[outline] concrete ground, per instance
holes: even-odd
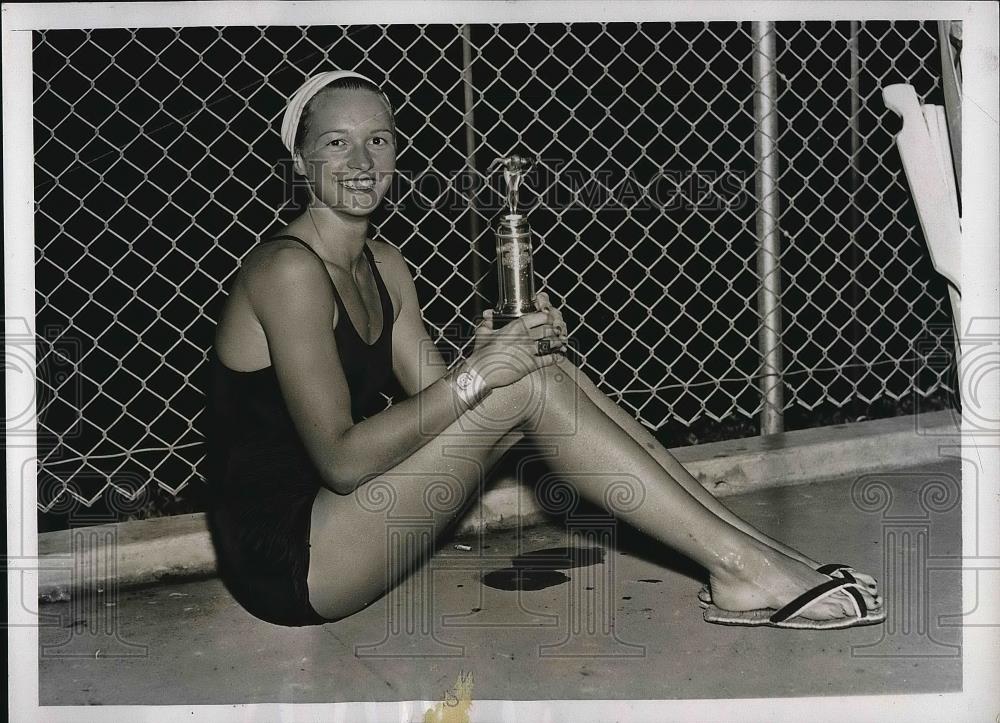
[[[962,613],[960,572],[927,569],[926,558],[961,555],[960,463],[947,461],[933,465],[791,487],[779,487],[727,498],[725,503],[756,526],[819,560],[849,563],[876,576],[888,600],[886,624],[826,632],[719,626],[705,623],[695,597],[702,582],[699,569],[629,528],[608,526],[597,519],[569,534],[562,519],[540,527],[449,539],[426,568],[365,610],[337,623],[307,628],[285,628],[258,621],[238,607],[217,579],[181,581],[41,606],[48,623],[40,629],[40,704],[226,704],[230,703],[440,700],[462,674],[472,673],[472,699],[656,699],[778,697],[946,692],[961,690],[961,629],[938,617]],[[562,547],[578,548],[568,558]]]

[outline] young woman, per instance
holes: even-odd
[[[648,535],[677,549],[707,569],[711,588],[703,596],[710,622],[808,627],[843,627],[885,619],[873,579],[841,565],[824,566],[768,537],[729,511],[697,482],[639,423],[617,406],[561,354],[566,342],[566,324],[544,293],[536,297],[538,311],[497,329],[489,312],[476,330],[474,352],[449,371],[425,330],[411,272],[397,247],[368,238],[368,218],[386,193],[397,157],[392,106],[376,85],[358,74],[334,70],[310,78],[288,102],[280,135],[310,190],[311,205],[278,234],[254,247],[241,266],[219,320],[213,352],[214,385],[210,397],[209,481],[212,494],[209,517],[221,577],[238,602],[258,618],[286,626],[332,622],[365,608],[430,553],[433,543],[389,561],[385,552],[386,512],[371,499],[389,496],[394,516],[433,516],[438,535],[465,505],[428,505],[428,498],[445,489],[466,503],[479,493],[484,476],[514,443],[527,436],[558,447],[547,463],[588,501],[605,507]],[[611,502],[610,481],[623,479],[640,503],[619,511]],[[394,375],[409,398],[385,408],[381,392]]]

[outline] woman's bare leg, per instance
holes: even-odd
[[[720,607],[733,610],[778,606],[828,578],[811,567],[783,554],[720,518],[705,506],[649,454],[648,450],[631,437],[580,389],[585,382],[574,365],[564,359],[548,373],[547,398],[555,402],[553,412],[545,415],[536,429],[527,433],[557,447],[558,455],[545,461],[561,476],[568,478],[581,496],[609,510],[633,526],[691,558],[709,571],[714,597]],[[627,484],[640,484],[644,502],[633,509],[618,509],[607,497],[614,475],[620,475]],[[817,617],[838,617],[851,612],[846,593],[831,600],[830,608],[816,612]],[[866,603],[872,608],[878,607],[873,597],[866,594]]]
[[[656,439],[646,428],[597,388],[591,379],[581,371],[578,371],[577,383],[590,399],[630,437],[645,448],[648,454],[670,475],[705,507],[729,524],[791,558],[812,566],[820,565],[802,553],[768,536],[732,512],[714,496],[704,488],[690,472],[665,448]]]
[[[705,507],[729,524],[783,554],[816,569],[821,564],[787,545],[770,537],[734,513],[700,484],[696,478],[641,424],[600,390],[586,374],[577,368],[575,372],[577,384],[588,397],[631,438],[644,447],[657,463]],[[876,591],[875,579],[866,574],[855,572],[853,576]]]
[[[320,491],[312,508],[308,584],[312,606],[323,616],[332,619],[345,617],[364,608],[381,597],[403,576],[427,559],[433,549],[433,542],[470,502],[481,495],[491,469],[524,435],[515,429],[479,430],[474,435],[466,432],[473,426],[467,414],[388,473],[361,485],[351,495],[341,495],[325,489]],[[408,557],[397,555],[390,559],[388,554],[389,536],[393,519],[421,520],[432,533],[428,546],[406,551]]]
[[[433,486],[446,484],[467,496],[478,494],[483,476],[502,453],[496,446],[516,429],[558,451],[545,461],[586,500],[609,509],[628,523],[698,562],[709,571],[716,604],[730,611],[779,606],[828,578],[748,535],[708,510],[576,385],[576,369],[566,362],[539,371],[515,384],[497,390],[480,405],[387,474],[361,486],[355,495],[342,497],[322,492],[313,510],[312,561],[309,577],[311,600],[321,614],[337,618],[362,608],[384,592],[388,579],[395,579],[406,570],[389,568],[385,556],[386,512],[369,512],[359,501],[369,485],[385,485],[395,497],[395,516],[423,515],[440,527],[456,515],[458,508],[429,512],[424,498]],[[808,614],[817,618],[833,618],[853,614],[846,593],[819,602]],[[608,488],[615,483],[630,485],[642,502],[617,510]],[[871,596],[866,595],[869,607],[877,607]]]

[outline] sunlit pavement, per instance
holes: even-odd
[[[732,509],[758,527],[823,562],[848,563],[877,577],[888,602],[886,624],[823,632],[721,626],[704,623],[697,597],[702,571],[634,531],[600,518],[562,517],[545,526],[447,540],[424,570],[360,613],[331,625],[289,629],[260,622],[239,608],[217,579],[182,582],[42,606],[40,704],[171,704],[439,700],[462,673],[472,673],[472,699],[651,699],[878,694],[958,691],[961,687],[961,574],[938,563],[961,552],[960,463],[949,461],[932,466],[800,486],[774,488],[724,500]],[[514,557],[553,548],[551,559]],[[584,549],[571,560],[557,550],[568,545]]]

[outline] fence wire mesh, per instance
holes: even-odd
[[[535,265],[541,285],[564,310],[585,369],[608,394],[653,429],[753,418],[760,411],[755,217],[752,40],[749,23],[476,25],[467,30],[472,64],[464,65],[462,27],[450,25],[36,31],[33,54],[40,512],[54,515],[74,504],[115,506],[108,498],[199,496],[204,371],[218,310],[228,284],[251,246],[288,222],[301,206],[276,129],[286,99],[307,75],[332,66],[357,70],[383,84],[396,109],[401,144],[397,181],[374,221],[375,235],[400,247],[412,268],[427,322],[444,351],[460,351],[480,309],[494,299],[492,223],[501,205],[500,179],[485,170],[498,157],[517,151],[540,159],[520,197],[538,237]],[[777,23],[785,409],[835,408],[953,390],[948,368],[927,364],[917,341],[946,356],[951,346],[947,292],[932,270],[891,135],[900,127],[881,102],[882,85],[911,82],[922,102],[941,102],[935,26],[918,22]],[[468,80],[474,105],[465,107]]]

